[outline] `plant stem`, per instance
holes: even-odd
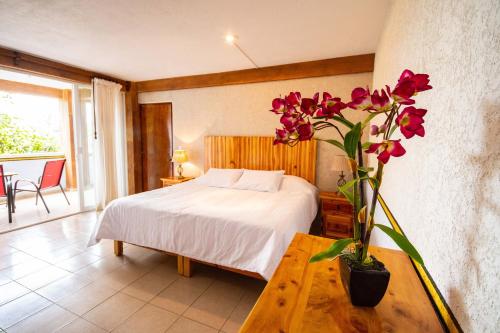
[[[370,240],[371,232],[374,226],[374,215],[375,211],[380,187],[382,179],[384,164],[379,161],[378,164],[376,176],[377,182],[374,186],[372,199],[370,209],[367,228],[366,233],[363,244],[363,251],[361,259],[362,264],[366,259],[367,253]]]
[[[321,130],[326,128],[331,127],[335,128],[342,139],[344,139],[344,136],[340,130],[337,126],[329,122],[327,122],[321,121],[323,122],[318,122],[314,124],[313,125],[315,130]]]
[[[360,206],[361,208],[365,206],[366,205],[366,201],[364,184],[364,180],[360,180],[359,184],[360,198]],[[361,140],[358,143],[358,166],[360,167],[364,167],[363,156],[363,155]],[[363,224],[360,225],[360,238],[363,242],[364,241],[364,237],[366,230],[366,215],[364,221],[359,221]]]
[[[359,195],[358,193],[359,177],[356,160],[350,160],[351,167],[352,171],[352,175],[353,179],[357,179],[358,181],[353,187],[353,196],[354,200],[353,205],[353,220],[354,230],[355,250],[355,254],[356,258],[360,259],[362,251],[359,250],[363,248],[361,247],[359,240],[361,239],[360,224],[358,220],[358,213],[360,208],[359,205]]]
[[[376,176],[377,181],[374,185],[373,194],[369,213],[367,223],[365,236],[363,241],[361,261],[363,263],[366,259],[372,230],[373,230],[375,224],[374,221],[374,215],[375,211],[380,188],[382,180],[383,174],[384,163],[378,161]],[[384,140],[388,140],[390,135],[391,126],[394,119],[395,114],[397,114],[401,106],[401,105],[396,106],[394,103],[388,116],[385,122],[386,126],[385,132],[383,136]]]

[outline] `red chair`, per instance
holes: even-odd
[[[7,197],[8,215],[9,223],[12,223],[12,209],[13,207],[10,188],[6,185],[6,179],[4,178],[4,174],[3,165],[0,165],[0,197]]]
[[[14,189],[14,204],[15,202],[15,197],[18,192],[36,192],[36,206],[38,202],[39,195],[48,213],[50,212],[44,199],[41,192],[43,190],[59,186],[69,206],[70,203],[60,182],[66,159],[59,160],[47,161],[44,168],[42,176],[39,178],[39,182],[37,183],[34,181],[27,179],[20,179],[15,182]],[[28,189],[24,188],[17,188],[19,182],[27,182],[31,184],[35,187],[35,190]]]

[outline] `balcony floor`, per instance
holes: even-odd
[[[0,206],[0,233],[44,222],[79,212],[78,191],[67,191],[66,193],[71,204],[72,205],[68,205],[63,195],[60,191],[55,191],[43,194],[45,200],[51,212],[48,214],[43,204],[39,199],[38,205],[35,205],[35,196],[21,197],[16,199],[16,211],[12,216],[12,223],[8,223],[8,212],[4,197],[0,202],[2,203]]]

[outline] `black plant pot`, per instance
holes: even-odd
[[[347,260],[343,257],[340,257],[340,272],[343,285],[346,292],[350,298],[352,304],[355,306],[374,307],[381,301],[386,292],[390,277],[390,273],[383,265],[383,263],[377,261],[380,265],[379,269],[359,269],[355,267]],[[376,260],[373,256],[372,260]]]

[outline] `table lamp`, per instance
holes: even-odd
[[[332,170],[335,171],[340,172],[339,178],[337,182],[337,186],[340,187],[346,184],[345,176],[344,174],[344,170],[348,170],[350,168],[349,167],[346,156],[342,155],[335,155],[333,159],[333,163]]]
[[[178,164],[177,167],[177,174],[178,174],[177,178],[180,179],[184,178],[183,174],[182,176],[183,170],[182,163],[184,163],[188,161],[188,157],[186,151],[179,147],[176,151],[175,149],[172,159],[172,161]]]

